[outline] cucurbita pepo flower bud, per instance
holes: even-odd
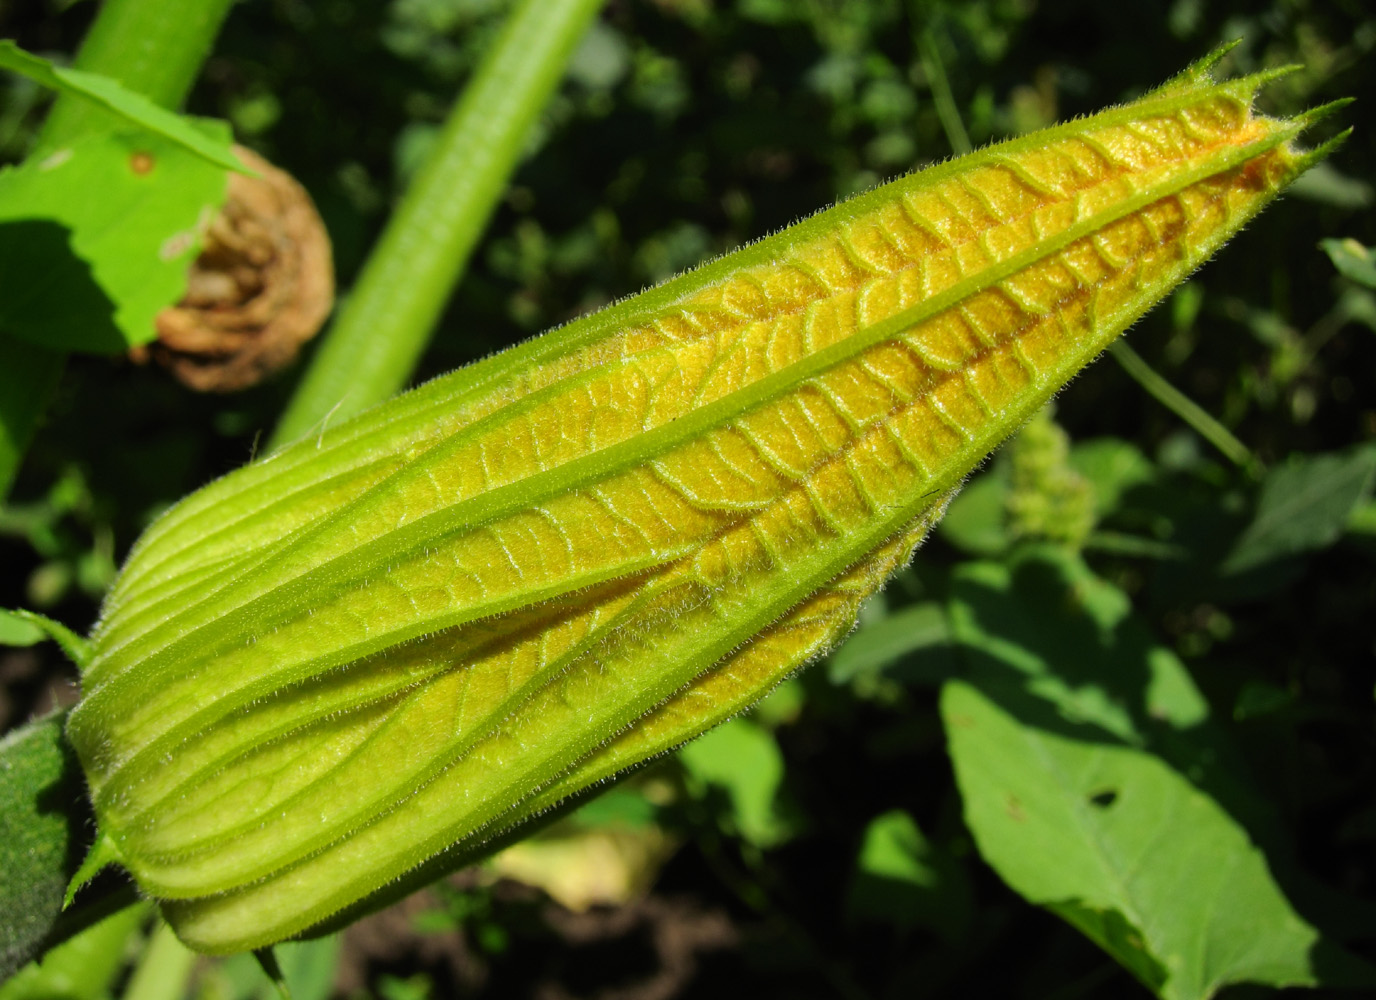
[[[1315,116],[1286,121],[1253,116],[1249,106],[1266,75],[1215,84],[1203,63],[1135,103],[986,149],[891,183],[645,293],[434,382],[223,478],[177,505],[141,538],[107,601],[68,733],[83,762],[103,834],[189,946],[216,953],[258,947],[298,934],[366,901],[436,857],[461,855],[572,795],[689,739],[744,708],[847,632],[859,604],[905,562],[969,471],[1138,316],[1164,296],[1326,149],[1302,155],[1288,145]]]

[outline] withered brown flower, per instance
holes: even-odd
[[[156,319],[157,340],[134,352],[135,361],[151,358],[170,370],[181,383],[201,392],[231,392],[250,387],[293,361],[302,345],[317,333],[331,310],[335,290],[329,236],[307,192],[294,178],[245,147],[235,146],[238,157],[259,176],[231,173],[227,202],[208,227],[203,250],[191,270],[186,295],[179,304],[163,310]]]

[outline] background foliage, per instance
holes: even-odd
[[[1349,956],[1376,957],[1376,710],[1373,706],[1376,530],[1376,299],[1370,256],[1376,134],[1360,104],[1345,113],[1356,137],[1129,335],[1135,351],[1243,443],[1230,461],[1107,357],[1091,368],[969,487],[916,563],[867,608],[849,645],[782,688],[764,705],[593,803],[542,841],[566,849],[600,835],[642,880],[663,861],[648,899],[577,917],[514,883],[474,875],[336,939],[283,954],[299,995],[449,996],[705,996],[751,989],[798,997],[1007,996],[1108,997],[1208,994],[1232,956],[1197,959],[1186,978],[1156,960],[1211,939],[1277,962],[1265,983],[1317,976],[1329,992],[1361,981]],[[799,0],[614,0],[583,46],[436,337],[420,377],[460,365],[767,232],[897,172],[1141,93],[1224,39],[1240,38],[1234,72],[1299,61],[1308,68],[1267,89],[1264,107],[1286,114],[1342,96],[1376,94],[1376,18],[1360,0],[1191,0],[1133,4]],[[242,140],[295,173],[321,206],[346,286],[505,7],[501,0],[247,0],[234,9],[188,110],[229,119]],[[157,371],[97,358],[75,358],[0,524],[0,606],[38,608],[84,632],[121,556],[157,509],[247,459],[286,402],[291,377],[231,398],[192,397]],[[1121,859],[1221,843],[1219,858],[1237,858],[1236,830],[1258,845],[1286,904],[1240,891],[1228,895],[1256,924],[1190,927],[1196,908],[1151,910],[1174,874],[1107,892],[1067,836]],[[56,651],[40,646],[0,652],[6,727],[73,695]],[[75,50],[93,3],[0,3],[0,33],[54,59]],[[987,798],[993,774],[1037,788],[1059,787],[1076,807],[1063,827],[1036,838],[1016,825],[1020,802]],[[21,77],[0,82],[0,156],[21,159],[42,116],[41,94]],[[247,996],[263,984],[251,963],[234,961],[200,971],[199,996]],[[1324,932],[1321,946],[1258,937],[1277,904]],[[974,746],[961,720],[1013,720]],[[1113,915],[1165,913],[1156,937]],[[179,960],[155,936],[144,963]],[[528,878],[548,885],[547,867],[526,856]],[[555,867],[589,867],[576,852]]]

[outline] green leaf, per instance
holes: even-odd
[[[785,768],[782,755],[772,734],[748,719],[738,718],[713,730],[680,751],[680,760],[689,773],[699,781],[724,791],[730,804],[730,823],[744,840],[758,847],[770,847],[787,839],[791,831],[787,822],[778,813],[775,803],[781,788]]]
[[[939,680],[950,673],[949,634],[944,606],[933,601],[902,608],[875,621],[864,623],[829,659],[827,669],[829,680],[835,684],[847,684],[858,677],[882,670],[909,654],[922,651],[928,654],[930,672]]]
[[[1346,527],[1347,531],[1354,534],[1369,536],[1376,535],[1376,501],[1366,500],[1353,508],[1349,515]]]
[[[207,133],[187,118],[161,107],[106,76],[73,69],[56,67],[46,60],[23,51],[12,40],[0,40],[0,67],[23,75],[57,91],[91,100],[123,119],[159,135],[210,163],[229,170],[249,173],[234,154],[226,134]]]
[[[61,718],[54,716],[27,725],[0,742],[0,893],[0,981],[9,976],[39,953],[62,906],[68,880],[77,866],[88,836],[89,810],[80,769],[63,736]]]
[[[1233,718],[1238,721],[1269,715],[1289,707],[1295,702],[1295,693],[1262,680],[1250,679],[1243,683],[1235,700],[1233,711]]]
[[[655,823],[659,809],[636,788],[619,785],[602,794],[591,799],[575,811],[570,818],[578,825],[585,828],[616,827],[642,829]]]
[[[117,846],[111,837],[97,831],[97,839],[70,880],[63,901],[64,909],[71,905],[77,893],[107,867],[119,862],[120,854]]]
[[[1250,785],[1234,750],[1208,718],[1208,705],[1176,655],[1158,643],[1134,615],[1125,593],[1094,575],[1079,557],[1062,549],[1021,547],[1009,563],[967,563],[952,576],[950,626],[969,668],[968,679],[950,682],[942,693],[942,715],[968,825],[984,858],[1016,892],[1066,918],[1165,999],[1204,997],[1227,982],[1303,983],[1350,971],[1352,960],[1295,915],[1257,846],[1277,841],[1275,811]]]
[[[1269,838],[1277,823],[1268,801],[1253,789],[1236,751],[1209,720],[1208,704],[1177,655],[1158,641],[1132,610],[1124,592],[1096,576],[1079,555],[1051,545],[1021,547],[1007,563],[966,563],[952,576],[949,614],[952,634],[967,669],[967,678],[984,690],[1009,688],[1028,696],[1026,721],[1157,753],[1246,824],[1256,837]]]
[[[10,611],[0,609],[0,645],[15,646],[31,646],[43,641],[47,636],[43,629],[31,621]]]
[[[1006,523],[1006,503],[1010,488],[1008,462],[999,459],[957,495],[937,527],[937,534],[970,555],[993,556],[1006,551],[1013,541]]]
[[[163,139],[140,133],[90,135],[47,157],[0,172],[0,287],[0,328],[17,337],[48,348],[114,353],[155,338],[154,317],[184,294],[187,269],[199,249],[202,230],[226,196],[225,171]]]
[[[847,900],[847,910],[853,918],[891,924],[903,928],[926,927],[951,944],[965,937],[973,911],[971,889],[962,867],[947,853],[928,841],[909,814],[896,809],[876,817],[868,824],[856,862],[856,869]]]
[[[1256,982],[1279,986],[1319,984],[1309,957],[1320,935],[1297,915],[1271,877],[1263,855],[1219,805],[1155,755],[1131,747],[1098,742],[1023,723],[1018,699],[993,699],[966,682],[951,681],[943,692],[941,708],[968,824],[985,859],[1011,887],[1032,902],[1052,908],[1094,940],[1164,1000],[1201,1000],[1228,983]]]
[[[30,963],[0,986],[0,1000],[108,1000],[117,977],[123,969],[131,946],[151,907],[151,903],[126,908],[109,916],[46,953],[41,960]]]
[[[1319,243],[1341,275],[1370,288],[1376,288],[1376,256],[1369,247],[1352,238],[1344,239],[1325,239]]]
[[[1223,573],[1240,573],[1289,556],[1325,547],[1341,537],[1351,513],[1369,493],[1376,468],[1376,448],[1366,447],[1348,453],[1297,457],[1271,472],[1263,483],[1255,517],[1238,539],[1222,565]]]
[[[1088,480],[1093,488],[1096,513],[1100,520],[1118,509],[1125,494],[1135,487],[1149,483],[1155,478],[1155,467],[1135,444],[1116,438],[1106,437],[1075,444],[1069,456],[1070,465]]]

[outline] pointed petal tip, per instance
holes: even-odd
[[[1183,75],[1196,80],[1207,79],[1212,79],[1211,71],[1225,56],[1242,43],[1243,38],[1236,38],[1221,44],[1205,56],[1197,61],[1188,68]]]
[[[1328,118],[1339,110],[1353,103],[1356,99],[1352,97],[1343,97],[1307,110],[1292,117],[1291,121],[1302,130]]]
[[[1306,68],[1301,64],[1288,64],[1259,71],[1232,79],[1216,82],[1215,85],[1250,103],[1261,89]]]
[[[1345,143],[1354,130],[1349,127],[1311,150],[1305,151],[1296,157],[1293,165],[1294,177],[1325,159]]]

